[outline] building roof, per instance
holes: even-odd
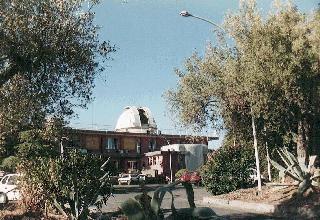
[[[99,130],[98,130],[78,129],[74,128],[67,127],[66,126],[65,131],[70,133],[71,134],[85,134],[98,135],[117,136],[136,137],[145,137],[147,136],[151,138],[160,138],[173,139],[171,138],[178,139],[185,139],[189,137],[192,137],[192,135],[187,135],[171,134],[167,134],[161,133],[163,134],[151,133],[147,134],[143,133],[123,132],[122,132]],[[210,141],[211,140],[216,140],[219,138],[217,137],[197,136],[195,137],[200,138],[204,138]]]
[[[149,108],[145,107],[127,106],[119,117],[115,128],[115,131],[120,132],[141,133],[155,133],[157,129],[157,126]]]
[[[145,153],[145,156],[156,156],[161,155],[161,151],[152,151],[154,152],[149,152]]]
[[[169,145],[166,145],[161,147],[161,151],[169,151],[167,150],[173,151],[184,152],[195,151],[199,151],[200,149],[206,153],[207,153],[208,149],[208,146],[204,144],[173,144]]]

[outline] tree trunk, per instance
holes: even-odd
[[[271,165],[269,152],[268,145],[267,136],[268,138],[267,134],[267,130],[265,126],[264,127],[264,132],[265,142],[267,157],[267,165],[268,175],[268,179],[271,183],[272,180],[271,173]]]
[[[308,155],[309,136],[309,129],[307,121],[304,117],[304,119],[300,119],[298,122],[297,142],[297,155],[299,162],[304,164],[307,165]]]
[[[261,192],[261,181],[260,168],[260,164],[258,151],[257,140],[256,129],[254,116],[252,114],[252,129],[254,145],[255,152],[256,166],[257,175],[258,183],[258,191]]]
[[[271,172],[271,168],[270,157],[268,147],[267,142],[266,140],[266,144],[267,158],[267,165],[268,175],[268,179],[271,183],[272,179]]]

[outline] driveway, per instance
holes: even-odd
[[[114,191],[113,196],[110,197],[107,202],[107,205],[102,207],[102,212],[112,212],[116,211],[120,204],[124,201],[137,195],[141,193],[141,187],[138,185],[118,185],[114,187]],[[211,207],[218,215],[227,217],[229,219],[265,219],[263,220],[270,219],[274,219],[276,218],[271,218],[267,216],[263,216],[249,213],[245,213],[240,210],[228,210],[212,207]],[[189,207],[185,190],[182,186],[177,186],[176,190],[173,191],[174,197],[174,203],[176,208],[184,208]],[[194,193],[195,203],[197,207],[203,207],[208,205],[202,203],[203,196],[208,196],[209,193],[206,191],[204,187],[200,187],[194,186]],[[161,207],[164,209],[170,209],[171,197],[169,194],[166,194]],[[152,185],[146,185],[145,188],[147,191],[149,196],[153,197],[153,193],[157,187],[162,186],[157,184]]]

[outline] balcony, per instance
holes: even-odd
[[[133,150],[113,149],[105,149],[104,152],[105,155],[112,157],[118,157],[116,158],[127,157],[132,158],[141,157],[143,154],[137,152]]]

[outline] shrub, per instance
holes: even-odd
[[[22,162],[21,167],[21,172],[23,173],[22,188],[22,193],[30,196],[30,192],[36,190],[41,193],[42,197],[37,194],[38,198],[44,205],[44,201],[47,201],[56,207],[61,213],[74,219],[86,219],[89,212],[88,207],[96,203],[99,195],[104,200],[98,201],[97,205],[101,205],[107,199],[110,194],[111,186],[101,178],[106,173],[100,169],[103,162],[100,157],[93,155],[86,155],[82,154],[77,151],[72,151],[61,157],[52,158],[44,157],[40,157],[35,160]],[[39,207],[40,211],[43,207]]]
[[[188,171],[187,169],[181,169],[177,171],[175,175],[175,179],[179,179],[185,172],[189,172]]]
[[[23,143],[18,148],[18,154],[20,158],[20,163],[17,170],[22,174],[21,181],[21,190],[23,197],[24,204],[28,212],[38,213],[39,216],[44,211],[46,204],[58,209],[60,213],[72,219],[86,219],[89,212],[88,207],[94,204],[99,207],[107,199],[110,194],[111,186],[108,180],[108,175],[101,167],[106,160],[99,156],[87,154],[83,154],[78,150],[71,150],[65,151],[64,155],[59,155],[53,146],[46,146],[36,141],[33,143]],[[103,169],[109,169],[109,162]]]
[[[152,198],[148,195],[145,189],[142,194],[137,194],[134,198],[130,198],[122,203],[120,205],[120,211],[113,214],[118,215],[122,213],[128,218],[123,219],[138,220],[152,220],[175,219],[193,220],[202,219],[220,219],[212,209],[208,207],[203,207],[197,208],[194,201],[194,193],[192,185],[189,181],[181,181],[179,180],[165,186],[158,187],[154,192]],[[176,186],[181,183],[183,185],[186,191],[188,201],[190,208],[184,208],[177,210],[174,204],[174,197],[172,191],[176,189]],[[166,193],[171,194],[171,215],[165,218],[163,210],[161,207],[164,197]]]
[[[253,148],[247,147],[223,147],[218,149],[202,168],[201,172],[203,183],[207,189],[215,195],[226,193],[242,188],[244,188],[252,186],[252,182],[250,179],[250,173],[249,168],[254,167],[254,153]]]
[[[15,156],[10,156],[8,157],[3,159],[1,166],[1,169],[5,170],[4,171],[12,173],[16,171],[16,167],[18,163],[19,159]]]

